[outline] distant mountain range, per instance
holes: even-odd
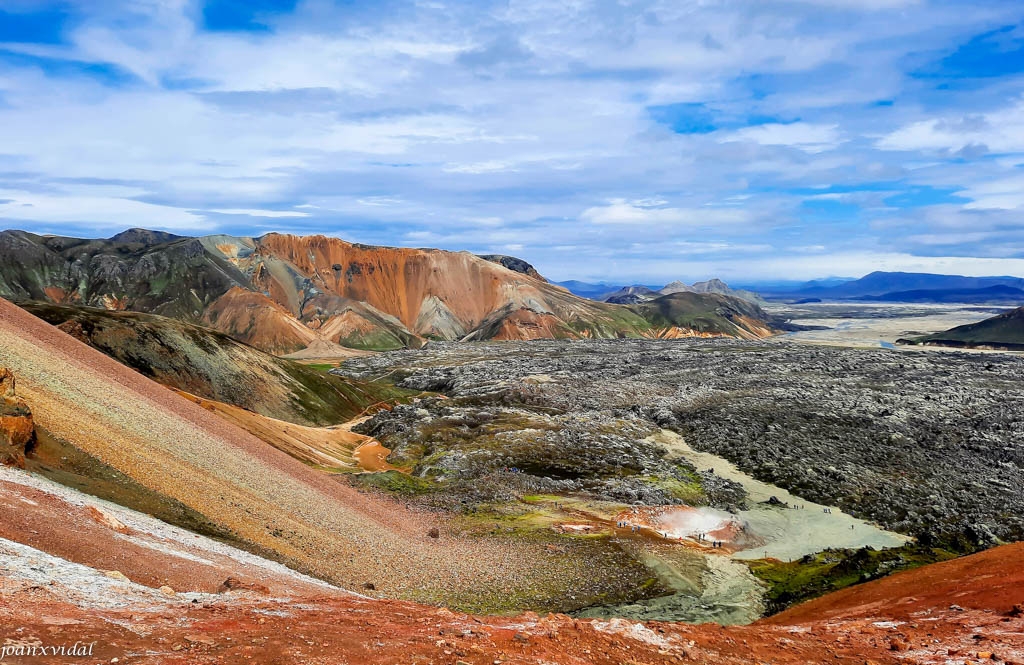
[[[823,284],[816,282],[810,282],[798,288],[783,291],[769,292],[770,297],[780,299],[858,300],[883,302],[950,303],[1024,303],[1024,279],[1010,276],[976,277],[922,273],[890,272],[874,272],[861,278],[838,284]]]
[[[274,355],[344,353],[343,347],[378,350],[419,347],[428,340],[452,340],[718,336],[754,338],[771,334],[783,325],[756,306],[727,294],[709,291],[668,304],[661,310],[587,300],[545,280],[530,264],[518,258],[498,255],[481,257],[465,252],[366,246],[324,236],[296,236],[272,233],[256,238],[216,235],[192,238],[134,228],[108,239],[84,239],[37,235],[20,231],[0,231],[0,297],[22,302],[33,301],[155,314],[213,329]]]
[[[880,302],[995,304],[1008,305],[1024,304],[1024,278],[1008,276],[974,277],[925,273],[889,272],[876,271],[858,279],[829,278],[800,283],[790,282],[771,282],[743,288],[731,288],[719,279],[712,279],[687,286],[681,282],[673,282],[663,287],[644,285],[618,286],[606,283],[595,284],[575,281],[558,283],[577,295],[600,301],[632,304],[678,290],[720,293],[763,304],[766,299],[799,302],[835,300],[854,300]]]
[[[567,280],[554,283],[565,288],[575,295],[586,298],[600,301],[614,293],[623,289],[628,288],[626,285],[602,282],[593,283],[574,280]],[[634,285],[635,288],[643,287],[655,292],[659,287],[647,285]]]
[[[763,303],[764,301],[758,294],[747,290],[733,289],[720,279],[713,279],[688,285],[681,281],[674,281],[662,287],[643,285],[636,285],[613,287],[606,284],[591,284],[574,281],[558,283],[577,295],[598,301],[620,304],[637,304],[647,302],[662,296],[678,293],[696,293],[725,295],[754,303]]]
[[[927,303],[977,303],[1000,304],[1015,304],[1024,302],[1024,290],[1006,285],[997,284],[992,286],[974,289],[926,289],[890,292],[879,296],[862,296],[856,299],[862,300],[880,302]]]

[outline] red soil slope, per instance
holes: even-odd
[[[1003,615],[1024,601],[1024,543],[1015,543],[982,552],[978,554],[895,574],[869,584],[855,586],[800,605],[767,620],[774,624],[842,619],[884,611],[887,616],[903,621],[911,621],[921,607],[957,605],[970,610],[987,610]]]
[[[569,665],[641,663],[772,664],[839,663],[843,664],[1024,662],[1024,617],[1012,609],[1024,590],[1024,545],[1010,546],[855,587],[751,626],[733,627],[571,619],[565,616],[477,617],[414,604],[362,598],[324,586],[211,541],[159,524],[153,519],[26,476],[22,471],[0,469],[0,506],[6,515],[17,514],[18,523],[0,523],[0,631],[9,645],[94,643],[97,662],[148,663],[331,663],[555,663]],[[6,663],[47,663],[50,659],[13,656]],[[9,538],[29,539],[33,549],[16,546]]]
[[[8,468],[0,472],[0,542],[20,543],[63,560],[100,571],[116,571],[132,582],[156,590],[168,586],[176,593],[217,593],[228,577],[267,594],[349,594],[290,572],[281,567],[223,546],[215,548],[212,541],[134,512]],[[8,553],[8,566],[16,573],[22,558]]]

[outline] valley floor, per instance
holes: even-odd
[[[980,322],[1006,309],[1002,307],[965,304],[935,304],[869,303],[842,301],[799,304],[772,303],[765,306],[766,311],[800,325],[816,328],[783,334],[773,339],[777,341],[788,341],[835,346],[870,348],[894,348],[897,340],[945,331],[958,326]]]
[[[625,340],[563,343],[433,344],[425,351],[392,353],[351,361],[337,371],[363,377],[389,372],[401,387],[443,392],[447,399],[426,399],[376,415],[358,430],[372,434],[392,450],[392,463],[412,464],[414,473],[457,491],[465,478],[483,478],[486,486],[532,485],[549,493],[578,490],[600,498],[653,505],[711,485],[710,503],[738,507],[748,500],[740,484],[689,464],[689,477],[664,442],[652,438],[664,429],[682,436],[691,453],[717,454],[754,479],[786,489],[797,497],[842,510],[891,530],[936,542],[971,540],[979,544],[1024,538],[1024,453],[1018,443],[1024,431],[1024,394],[1019,381],[1024,359],[1010,354],[987,355],[837,348],[790,343],[717,340],[655,341]],[[506,468],[519,469],[520,476],[489,476]]]

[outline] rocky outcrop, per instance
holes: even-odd
[[[263,594],[270,594],[269,588],[265,585],[253,582],[247,582],[234,577],[228,577],[221,585],[218,589],[218,593],[226,593],[234,591],[248,591]]]
[[[519,258],[505,255],[480,255],[481,258],[491,262],[499,264],[512,271],[528,275],[536,279],[547,281],[531,264]]]
[[[641,285],[634,285],[625,287],[603,298],[603,302],[631,305],[649,301],[654,298],[658,297],[659,293],[651,288]]]
[[[695,292],[694,288],[689,286],[683,282],[678,280],[676,280],[669,283],[657,292],[663,295],[669,295],[674,293],[689,292]]]
[[[6,368],[0,367],[0,463],[24,467],[25,455],[35,443],[35,433],[31,410],[25,402],[15,394],[15,375]]]

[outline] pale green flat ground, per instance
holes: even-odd
[[[735,559],[773,558],[789,561],[830,548],[855,549],[868,546],[878,549],[899,546],[911,540],[907,536],[889,531],[844,513],[839,508],[829,507],[800,498],[779,487],[759,481],[741,471],[725,459],[712,454],[695,451],[676,433],[665,430],[651,438],[667,447],[672,454],[687,460],[700,471],[713,470],[716,475],[740,483],[748,493],[750,509],[738,512],[737,518],[748,525],[748,530],[764,543],[732,554]],[[773,496],[790,507],[765,504]],[[824,508],[830,508],[831,513],[826,513]]]

